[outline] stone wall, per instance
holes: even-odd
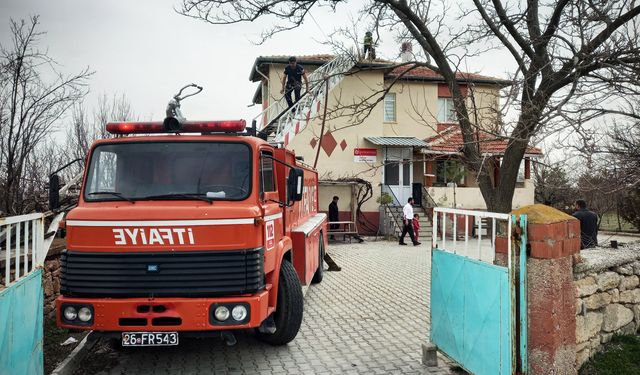
[[[639,331],[640,323],[640,245],[636,244],[617,249],[606,249],[602,248],[583,250],[574,267],[574,283],[576,291],[576,338],[577,348],[576,367],[578,368],[602,348],[605,343],[609,342],[614,334],[633,334]]]
[[[55,317],[55,299],[60,295],[60,255],[65,246],[63,241],[56,239],[52,245],[45,260],[44,265],[43,280],[42,278],[44,297],[44,311],[45,317],[51,318]]]

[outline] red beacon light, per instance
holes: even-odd
[[[187,121],[180,124],[163,122],[114,122],[106,124],[106,130],[112,134],[139,134],[162,133],[235,133],[244,132],[246,127],[246,120],[226,120],[224,121]]]

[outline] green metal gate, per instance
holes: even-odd
[[[526,216],[521,216],[519,224],[512,215],[473,211],[437,208],[434,211],[434,223],[431,280],[431,343],[466,370],[477,375],[515,374],[517,368],[526,374],[526,329],[521,330],[516,340],[516,326],[526,327]],[[517,251],[512,251],[512,231],[514,227],[524,228],[518,241],[521,245]],[[516,270],[522,270],[516,281]],[[516,268],[517,258],[520,262]],[[448,224],[452,228],[447,231]]]

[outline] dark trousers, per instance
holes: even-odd
[[[339,224],[329,224],[329,228],[332,230],[336,230],[339,229]],[[329,238],[329,239],[334,240],[335,238],[333,234],[331,234]],[[339,220],[334,220],[337,221]]]
[[[415,244],[417,242],[414,236],[413,228],[413,224],[412,220],[406,220],[405,224],[404,224],[401,236],[399,242],[402,243],[404,242],[405,235],[408,233],[413,244],[414,243]]]
[[[301,85],[294,85],[290,86],[288,85],[286,86],[285,97],[288,104],[289,108],[293,106],[294,102],[292,99],[292,92],[295,96],[295,102],[299,101],[300,100],[301,92]]]

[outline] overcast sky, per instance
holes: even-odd
[[[355,17],[361,2],[355,1],[350,3],[351,8],[342,5],[335,14],[319,8],[301,29],[281,34],[264,45],[256,45],[252,43],[268,23],[263,22],[232,25],[213,25],[177,14],[173,9],[178,0],[54,0],[1,0],[0,5],[0,43],[6,44],[10,17],[17,20],[36,14],[40,15],[41,30],[47,32],[40,45],[48,48],[50,56],[61,64],[60,70],[67,73],[76,72],[87,66],[96,73],[90,80],[91,92],[86,101],[91,109],[100,94],[126,94],[136,113],[146,119],[162,119],[167,101],[185,84],[193,82],[205,87],[202,93],[183,102],[183,111],[188,119],[224,119],[243,118],[249,120],[260,112],[258,107],[248,108],[257,84],[249,82],[248,78],[255,58],[261,55],[299,55],[331,52],[330,48],[319,42],[335,28],[347,24],[350,16]],[[506,66],[494,63],[498,55],[489,55],[470,69],[490,75],[505,77]],[[384,36],[378,49],[380,57],[395,58],[399,49],[391,36]]]

